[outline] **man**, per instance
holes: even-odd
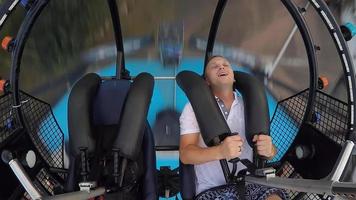
[[[196,177],[196,190],[197,194],[214,187],[226,184],[219,160],[224,159],[229,160],[238,157],[244,159],[252,160],[253,151],[246,141],[244,116],[243,99],[233,91],[234,75],[230,63],[224,58],[220,56],[213,56],[208,62],[204,73],[206,82],[215,96],[218,104],[224,115],[229,127],[231,131],[239,134],[227,137],[220,145],[212,147],[207,147],[201,137],[200,130],[192,107],[189,102],[185,107],[180,118],[181,137],[180,138],[180,158],[183,163],[194,165]],[[249,196],[254,195],[254,200],[257,195],[263,199],[281,199],[279,195],[287,199],[287,195],[281,190],[274,188],[268,188],[263,186],[247,185],[246,190]],[[270,136],[264,135],[259,135],[252,138],[257,147],[258,154],[271,160],[276,154],[276,150],[273,144]],[[241,163],[238,163],[238,171],[245,168]]]

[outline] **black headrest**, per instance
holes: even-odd
[[[93,98],[96,93],[99,86],[101,82],[101,78],[97,74],[89,73],[82,77],[73,87],[70,93],[68,103],[68,118],[69,140],[70,150],[72,154],[77,155],[80,147],[87,147],[89,151],[93,151],[95,147],[95,142],[92,133],[93,133],[93,129],[90,116],[91,116]]]
[[[114,141],[113,148],[119,149],[120,155],[124,157],[128,158],[132,160],[136,160],[138,156],[140,151],[140,147],[142,144],[145,126],[148,110],[152,95],[153,91],[154,81],[153,76],[147,73],[140,73],[134,80],[127,95],[121,116],[121,121],[120,119],[119,126],[118,135]]]

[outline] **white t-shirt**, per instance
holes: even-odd
[[[194,165],[195,172],[196,176],[196,193],[198,194],[203,191],[211,188],[217,186],[222,185],[226,183],[221,167],[219,160],[213,161],[202,164]],[[237,132],[241,136],[244,141],[243,147],[243,151],[240,157],[242,159],[248,159],[252,161],[253,151],[249,145],[246,140],[245,133],[244,110],[243,101],[241,97],[235,93],[235,99],[232,104],[227,120],[226,120],[229,127],[232,132]],[[195,116],[194,112],[190,103],[187,103],[184,108],[182,113],[180,117],[180,134],[183,135],[187,134],[200,133],[200,129]],[[207,147],[202,138],[201,134],[199,134],[199,146],[203,147]],[[237,167],[237,172],[246,167],[238,162]],[[233,164],[229,163],[230,170],[232,169],[232,165]]]

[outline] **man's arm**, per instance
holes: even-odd
[[[216,160],[226,159],[229,160],[233,158],[240,157],[242,149],[243,141],[239,135],[236,135],[225,138],[225,139],[220,145],[212,147],[208,147],[204,148],[198,145],[199,139],[199,133],[194,133],[190,134],[181,135],[180,140],[180,160],[185,164],[200,164]]]
[[[203,147],[199,146],[199,139],[200,133],[199,126],[196,119],[194,112],[190,104],[187,104],[184,108],[180,117],[180,128],[181,132],[180,141],[180,159],[183,163],[188,164],[200,164],[216,160],[224,159],[224,158],[229,160],[233,158],[241,156],[242,146],[243,142],[240,136],[237,135],[228,137],[223,141],[220,145],[212,147]]]

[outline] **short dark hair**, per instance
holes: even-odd
[[[218,55],[211,55],[213,56],[209,56],[206,63],[207,66],[209,62],[213,59],[219,57],[226,59],[224,56]]]

